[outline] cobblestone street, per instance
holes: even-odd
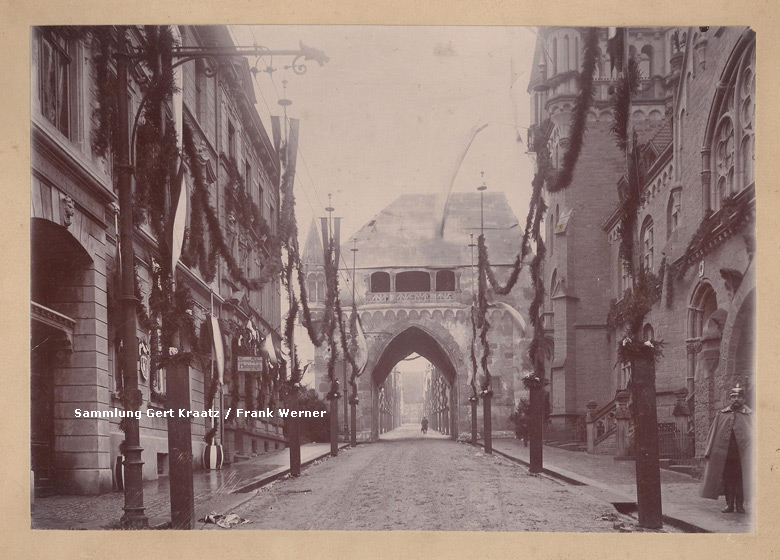
[[[545,531],[613,532],[615,523],[633,524],[634,519],[616,513],[609,505],[572,487],[544,477],[529,475],[525,468],[500,457],[486,455],[478,448],[454,442],[432,431],[423,437],[416,425],[405,425],[381,437],[380,442],[342,451],[337,458],[331,458],[309,468],[297,479],[281,480],[258,492],[256,497],[232,511],[252,522],[236,527],[243,529],[354,530]]]

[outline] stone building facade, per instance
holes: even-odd
[[[736,381],[746,385],[752,400],[755,375],[754,166],[755,35],[750,29],[733,27],[685,28],[628,28],[629,51],[639,59],[640,90],[632,100],[632,121],[639,137],[643,196],[635,233],[643,268],[661,277],[662,295],[645,320],[644,337],[664,340],[663,356],[656,364],[658,422],[695,438],[695,451],[701,455],[711,420],[728,397],[728,390]],[[544,321],[555,341],[555,356],[549,372],[553,420],[564,424],[584,415],[588,403],[593,402],[604,450],[614,446],[616,395],[626,387],[632,373],[627,365],[617,363],[617,347],[623,335],[605,324],[611,300],[619,300],[634,281],[619,262],[619,193],[625,182],[625,161],[609,130],[612,119],[609,103],[615,75],[609,68],[609,57],[602,56],[598,64],[595,101],[590,113],[583,148],[570,189],[548,196],[550,211],[547,223],[548,259],[545,272],[548,290]],[[533,133],[546,135],[555,161],[558,146],[566,146],[576,77],[582,55],[578,50],[587,30],[579,28],[542,28],[535,55],[536,70],[528,86],[532,96]],[[600,52],[606,53],[607,29],[600,34]],[[568,45],[568,54],[561,54],[561,45]]]
[[[439,423],[439,429],[455,437],[470,430],[471,361],[472,326],[470,313],[475,290],[477,255],[468,244],[476,242],[480,229],[480,196],[476,193],[453,193],[445,213],[443,196],[424,194],[402,195],[343,243],[340,276],[340,293],[343,309],[350,310],[353,280],[358,311],[368,344],[368,364],[359,380],[358,435],[363,440],[376,439],[384,426],[380,413],[380,391],[396,364],[413,353],[421,355],[432,364],[435,377],[441,378],[440,392],[447,409]],[[492,414],[493,430],[509,430],[509,417],[515,405],[515,390],[521,376],[529,370],[526,353],[528,332],[504,310],[496,308],[489,310],[490,369],[493,389]],[[522,230],[503,193],[487,191],[484,195],[485,236],[492,264],[500,280],[505,280],[520,248]],[[309,233],[303,256],[314,318],[321,312],[325,293],[322,242],[318,228],[313,225]],[[529,299],[529,278],[525,271],[508,297],[489,293],[490,302],[506,302],[525,316]],[[327,377],[327,350],[316,349],[314,364],[316,389],[322,397],[331,387]],[[351,248],[357,248],[355,276],[352,280]],[[337,378],[342,381],[343,365],[339,361],[336,366]],[[437,232],[445,214],[443,236]],[[483,407],[479,406],[479,424],[481,432]],[[477,361],[481,354],[477,343]]]
[[[96,125],[98,48],[92,31],[77,33],[65,28],[33,28],[31,36],[31,190],[31,284],[31,459],[37,493],[99,494],[117,488],[114,473],[123,436],[118,418],[77,418],[76,410],[121,410],[122,376],[119,371],[119,322],[118,209],[115,165],[111,156],[101,157],[96,150],[93,130]],[[268,253],[252,231],[237,231],[224,210],[230,158],[236,161],[253,199],[273,229],[277,225],[279,202],[279,159],[254,106],[252,82],[246,62],[237,61],[212,67],[202,59],[181,64],[181,118],[192,131],[210,193],[226,239],[249,277],[256,275]],[[179,263],[176,280],[189,288],[195,303],[191,312],[199,329],[213,312],[219,319],[227,355],[223,402],[235,392],[243,400],[247,385],[235,372],[237,356],[247,350],[238,343],[249,324],[262,335],[278,339],[281,315],[278,279],[270,282],[260,291],[243,292],[220,261],[214,281],[208,284],[198,266]],[[167,421],[145,416],[146,409],[165,408],[165,373],[148,367],[156,332],[147,332],[139,325],[138,384],[143,396],[140,430],[144,480],[153,480],[167,473]],[[254,422],[221,426],[218,433],[229,458],[284,446],[280,424]],[[160,243],[146,222],[135,227],[135,246],[138,292],[144,306],[148,309],[154,267],[160,259]],[[173,27],[173,31],[182,45],[232,46],[227,27]],[[212,367],[208,360],[197,360],[190,368],[190,409],[204,410],[204,382]],[[192,444],[195,467],[200,469],[205,433],[212,428],[212,419],[192,420]],[[131,127],[144,95],[144,76],[130,71],[128,95]],[[128,37],[135,42],[143,30],[130,27]]]

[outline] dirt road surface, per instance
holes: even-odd
[[[325,460],[306,469],[299,478],[281,480],[257,492],[253,498],[232,511],[252,522],[234,529],[358,530],[539,531],[614,532],[618,523],[633,524],[635,520],[619,514],[608,504],[572,487],[546,477],[532,475],[523,467],[500,457],[485,455],[482,450],[469,445],[456,443],[432,431],[423,436],[417,426],[406,425],[383,436],[381,441],[341,451],[338,457]]]

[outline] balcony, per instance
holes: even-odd
[[[389,304],[402,305],[438,305],[451,306],[460,305],[460,292],[453,291],[429,292],[390,292],[366,293],[365,305]]]

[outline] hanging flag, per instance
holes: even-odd
[[[179,172],[180,179],[174,183],[174,187],[178,184],[179,188],[174,188],[173,197],[175,208],[174,219],[170,229],[171,265],[171,270],[174,274],[181,255],[188,218],[189,206],[188,202],[189,196],[188,188],[182,166]]]
[[[356,365],[358,366],[358,375],[361,375],[366,366],[368,361],[368,350],[367,341],[364,334],[359,317],[356,318],[357,344],[357,350],[355,358]]]
[[[270,332],[265,338],[262,345],[262,352],[273,366],[277,366],[278,360]]]
[[[443,207],[441,219],[438,228],[438,236],[443,237],[444,228],[447,215],[449,202],[452,189],[462,163],[476,136],[479,132],[489,125],[486,124],[476,126],[469,131],[468,136],[465,140],[465,144],[464,148],[455,161],[453,169],[446,188],[445,199]]]
[[[260,339],[259,335],[251,320],[248,320],[246,325],[246,329],[249,331],[250,335],[250,341],[254,341],[255,340],[259,341]]]
[[[221,332],[218,320],[216,316],[212,315],[211,317],[212,335],[213,339],[214,355],[217,363],[218,377],[220,384],[223,384],[224,372],[224,349]]]
[[[503,302],[496,302],[492,304],[491,303],[491,307],[495,306],[509,313],[515,324],[520,330],[521,336],[524,336],[527,331],[527,324],[525,320],[519,312],[513,307]]]

